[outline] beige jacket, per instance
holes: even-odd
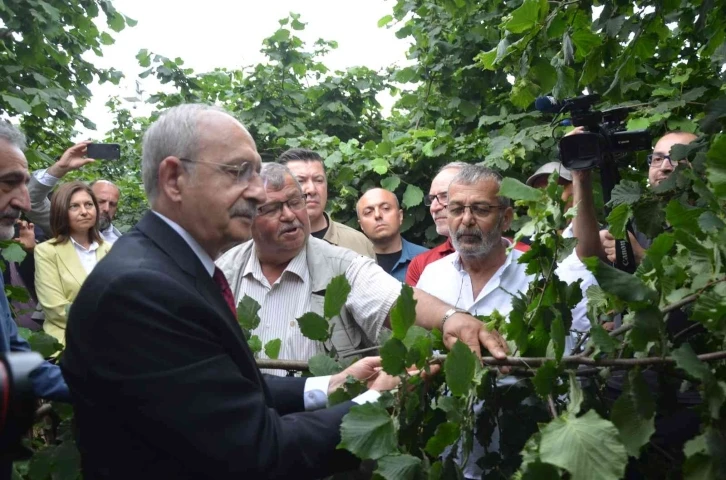
[[[327,213],[324,214],[329,226],[327,231],[323,239],[334,245],[349,249],[359,254],[366,256],[375,260],[376,257],[373,245],[364,234],[359,231],[338,222],[332,221]]]

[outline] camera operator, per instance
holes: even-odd
[[[654,148],[652,154],[648,156],[649,171],[648,172],[649,184],[651,188],[655,187],[670,176],[676,166],[671,160],[670,153],[673,146],[677,144],[689,144],[698,137],[691,133],[675,131],[668,133],[659,139]],[[628,233],[636,264],[641,264],[645,251],[653,241],[636,229],[634,224],[634,234]],[[615,262],[616,254],[615,239],[606,228],[600,231],[601,251],[597,254],[601,259]]]
[[[30,200],[26,184],[29,179],[27,162],[23,152],[25,145],[25,136],[9,123],[0,120],[0,187],[0,240],[8,240],[14,237],[15,224],[22,212],[30,209]],[[31,379],[35,396],[62,401],[70,401],[69,392],[59,367],[46,361],[31,373]],[[27,352],[31,350],[28,342],[19,336],[17,326],[12,317],[6,295],[0,295],[0,356],[10,352]],[[11,474],[11,463],[0,461],[0,480],[9,479]],[[0,274],[0,287],[4,292],[4,280]]]

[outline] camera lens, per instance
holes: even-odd
[[[43,362],[43,358],[36,352],[18,352],[16,353],[0,354],[0,460],[11,460],[20,458],[25,452],[20,442],[23,435],[32,427],[35,409],[35,399],[30,374]]]

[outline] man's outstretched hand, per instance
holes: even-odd
[[[447,349],[451,349],[458,339],[466,344],[480,358],[482,345],[490,352],[492,356],[498,359],[505,359],[508,352],[508,348],[505,341],[498,332],[488,330],[482,321],[464,312],[458,312],[450,317],[444,324],[443,330],[443,341]]]
[[[57,178],[61,178],[70,171],[77,170],[89,163],[94,162],[94,159],[84,157],[86,156],[87,146],[92,141],[83,141],[73,146],[66,150],[59,160],[48,169],[47,173]]]
[[[386,391],[391,390],[399,384],[400,380],[383,372],[381,365],[381,357],[363,357],[341,372],[331,377],[328,390],[329,395],[343,385],[349,375],[360,381],[365,381],[368,389],[373,389],[379,391]]]

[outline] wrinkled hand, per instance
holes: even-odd
[[[580,134],[585,132],[585,127],[581,126],[577,126],[572,130],[566,133],[564,136],[568,136],[573,135]]]
[[[34,224],[22,220],[18,220],[19,231],[18,236],[16,239],[18,242],[22,244],[24,250],[28,251],[32,251],[35,247],[36,243],[35,239]]]
[[[468,314],[460,312],[451,316],[444,324],[443,341],[447,349],[451,349],[458,339],[465,343],[479,357],[481,357],[481,352],[480,345],[482,345],[490,352],[492,356],[498,359],[506,359],[508,348],[505,341],[498,332],[488,330],[483,322]]]
[[[329,385],[329,394],[336,390],[345,383],[348,376],[351,376],[357,380],[367,382],[369,388],[371,388],[371,384],[375,381],[382,372],[381,368],[381,357],[365,357],[357,361],[341,372],[332,376]]]
[[[603,250],[605,253],[609,261],[614,263],[616,260],[616,246],[615,239],[608,230],[600,230],[600,238]],[[634,255],[636,263],[640,264],[644,255],[645,251],[636,240],[632,233],[628,232],[629,238]]]
[[[68,172],[79,169],[85,165],[94,162],[93,159],[85,157],[87,146],[92,141],[83,141],[73,146],[66,150],[59,160],[48,169],[48,173],[57,178],[61,178]]]

